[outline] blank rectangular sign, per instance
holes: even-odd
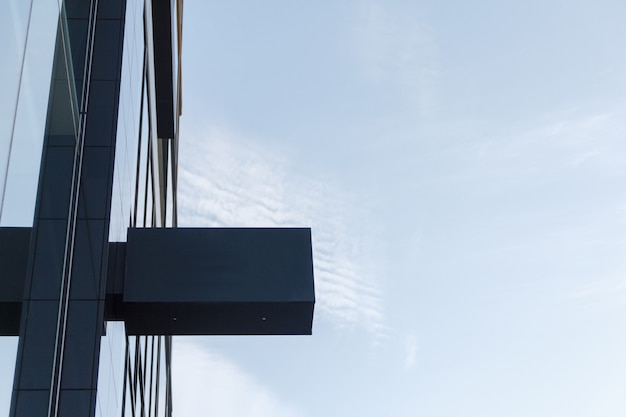
[[[123,299],[127,333],[132,334],[311,334],[314,300],[313,266],[310,228],[178,228],[174,229],[128,229]]]

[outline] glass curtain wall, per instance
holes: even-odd
[[[0,142],[0,226],[32,226],[38,178],[45,127],[57,27],[61,13],[61,3],[57,0],[7,0],[0,17],[0,53],[3,58],[0,68]]]
[[[8,0],[3,3],[3,11],[0,15],[0,54],[2,61],[0,68],[0,161],[0,227],[32,227],[34,211],[49,98],[51,90],[51,76],[53,65],[56,35],[62,13],[62,3],[57,0]],[[18,337],[0,337],[0,415],[9,415]],[[63,82],[67,90],[70,85],[67,72]]]
[[[175,138],[157,138],[153,55],[155,46],[152,41],[151,0],[127,0],[115,163],[109,239],[114,242],[126,241],[127,227],[176,227],[175,185],[176,179]],[[171,363],[171,336],[126,336],[122,322],[108,322],[106,334],[102,339],[96,415],[101,417],[114,416],[170,416],[172,412]],[[166,151],[167,163],[163,164],[161,154]],[[171,1],[172,7],[182,10],[176,1]],[[174,51],[178,50],[179,40],[177,36]]]
[[[0,69],[0,127],[0,226],[32,227],[44,136],[55,136],[57,140],[76,143],[80,131],[79,106],[82,95],[83,74],[74,74],[63,0],[8,0],[0,20],[0,52],[4,58]],[[158,138],[156,134],[153,50],[150,0],[127,0],[124,45],[109,241],[125,241],[127,227],[176,227],[176,138]],[[171,336],[127,336],[122,322],[109,322],[102,340],[96,412],[97,416],[170,416],[172,411],[170,375]],[[0,415],[8,415],[13,381],[17,337],[1,337],[0,343]],[[176,31],[174,51],[179,51],[182,2],[171,1]],[[180,70],[179,55],[175,52],[175,92],[179,94]],[[166,163],[157,155],[164,150],[167,154]],[[55,45],[56,38],[63,39],[61,47]],[[179,114],[179,99],[174,104]],[[46,119],[54,121],[46,127]]]

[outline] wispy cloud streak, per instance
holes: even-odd
[[[350,205],[345,194],[326,181],[307,178],[294,173],[288,160],[225,131],[213,128],[183,145],[180,158],[186,162],[180,165],[179,201],[181,226],[236,227],[312,227],[316,284],[316,316],[327,318],[339,326],[361,327],[379,335],[383,328],[383,316],[381,296],[376,267],[367,254],[376,238],[364,232],[367,215]]]

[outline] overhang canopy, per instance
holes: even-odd
[[[309,228],[182,228],[168,229],[147,228],[128,230],[128,243],[110,243],[106,295],[106,320],[124,320],[127,333],[134,335],[281,335],[311,334],[314,304],[314,292],[311,236]],[[0,229],[0,272],[0,335],[18,335],[30,235],[30,229]]]

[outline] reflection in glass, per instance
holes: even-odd
[[[0,68],[0,89],[3,93],[0,97],[0,166],[0,226],[30,226],[32,221],[45,125],[56,32],[59,19],[59,3],[55,0],[26,1],[20,0],[10,0],[7,13],[0,14],[0,53],[3,58],[3,64]]]

